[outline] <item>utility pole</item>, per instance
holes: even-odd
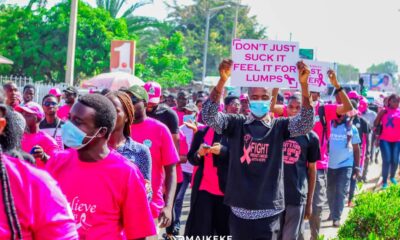
[[[74,66],[75,54],[77,23],[77,22],[78,0],[71,0],[71,5],[70,22],[69,31],[68,42],[67,59],[66,72],[65,81],[67,85],[73,86],[74,78]]]

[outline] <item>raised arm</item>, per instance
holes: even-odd
[[[329,70],[328,72],[328,76],[332,85],[333,85],[338,92],[339,97],[342,103],[343,104],[338,106],[336,111],[337,115],[343,115],[352,110],[353,110],[353,107],[346,93],[343,89],[338,82],[336,75],[336,74],[333,70]]]
[[[222,93],[225,85],[231,73],[232,60],[228,59],[223,60],[219,66],[220,78],[217,84],[213,89],[210,94],[209,99],[203,104],[202,115],[204,123],[214,129],[218,134],[222,134],[222,132],[228,128],[228,124],[230,119],[235,118],[233,114],[225,114],[221,112],[218,112],[220,102]]]
[[[284,105],[276,104],[277,101],[277,97],[279,92],[279,88],[274,88],[272,92],[271,108],[271,112],[278,115],[278,116],[282,116],[284,112]]]
[[[293,137],[304,135],[311,131],[314,125],[314,110],[311,104],[311,97],[308,88],[308,79],[310,72],[309,68],[304,62],[300,61],[297,64],[299,75],[299,80],[301,88],[302,94],[302,105],[300,113],[294,117],[289,119],[289,128],[290,136]]]

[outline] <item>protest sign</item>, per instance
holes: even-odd
[[[298,43],[294,42],[273,41],[265,40],[239,39],[235,39],[232,43],[232,58],[233,62],[231,80],[232,86],[257,87],[276,87],[294,89],[298,89],[299,87],[297,69],[296,64],[299,59],[299,50]]]
[[[310,75],[308,80],[309,86],[309,91],[319,92],[323,92],[327,90],[328,84],[330,81],[327,73],[329,69],[333,68],[332,63],[307,60],[303,60],[305,64],[307,64],[310,70]]]

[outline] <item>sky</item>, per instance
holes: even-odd
[[[361,72],[365,71],[370,65],[380,63],[389,60],[393,60],[400,65],[400,18],[400,1],[395,0],[279,0],[241,0],[242,4],[250,6],[250,15],[256,15],[259,23],[267,28],[268,39],[289,41],[292,34],[292,41],[299,42],[301,48],[313,48],[317,59],[321,61],[336,62],[343,64],[350,64],[360,69]],[[154,4],[142,7],[137,11],[137,15],[149,16],[164,19],[168,14],[163,0],[154,0]],[[9,0],[6,2],[23,3],[29,0]],[[182,4],[191,4],[191,0],[176,0]],[[48,0],[50,6],[59,0]],[[93,5],[96,0],[85,0]]]

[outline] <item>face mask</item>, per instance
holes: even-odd
[[[249,108],[252,114],[255,116],[260,118],[264,116],[269,113],[270,109],[270,100],[250,100],[249,104]]]
[[[90,143],[96,136],[99,133],[102,128],[98,128],[100,129],[92,136],[87,136],[87,134],[74,125],[72,122],[68,121],[61,127],[62,131],[62,139],[64,144],[69,147],[74,149],[78,149],[78,150],[84,147]],[[84,144],[83,143],[83,142],[85,138],[90,138],[90,140]]]
[[[190,114],[192,115],[184,115],[183,118],[183,122],[193,122],[191,123],[195,122],[195,114]]]

